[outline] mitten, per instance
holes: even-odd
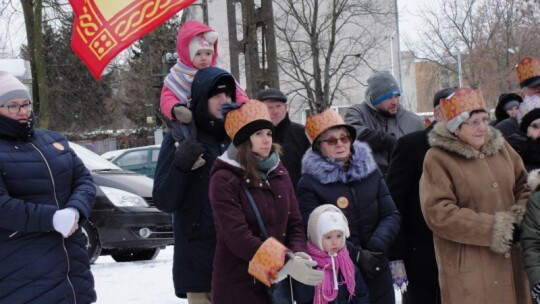
[[[277,281],[286,276],[289,275],[297,281],[302,283],[306,285],[314,286],[319,284],[322,282],[324,275],[323,271],[319,270],[313,269],[318,263],[310,259],[306,259],[300,256],[294,255],[288,260],[278,273],[278,277]]]
[[[536,304],[540,304],[540,283],[538,283],[534,285],[531,292],[532,294],[532,296]]]
[[[180,171],[185,172],[189,172],[199,157],[201,157],[204,151],[204,147],[196,141],[192,139],[186,139],[175,145],[177,145],[176,149],[173,163]]]
[[[381,252],[374,252],[360,248],[359,247],[356,259],[356,263],[359,267],[362,272],[366,275],[366,277],[370,279],[375,277],[379,273],[380,269],[380,265],[379,265],[382,254]]]
[[[182,123],[186,124],[191,122],[192,118],[192,114],[190,110],[187,107],[183,105],[178,105],[173,108],[173,113],[176,120]]]
[[[79,216],[79,212],[74,208],[68,207],[68,208],[57,210],[53,216],[53,226],[56,231],[62,234],[65,238],[69,237],[71,231],[74,225],[78,222]]]

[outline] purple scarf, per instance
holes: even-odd
[[[338,294],[338,286],[344,283],[346,285],[349,292],[349,300],[353,297],[355,288],[355,271],[353,263],[349,256],[348,250],[345,245],[336,255],[331,255],[328,253],[321,250],[310,242],[308,242],[308,254],[318,263],[317,268],[324,271],[324,277],[323,282],[315,287],[314,304],[325,304],[335,299]],[[337,276],[340,270],[342,275],[343,281],[338,283]]]

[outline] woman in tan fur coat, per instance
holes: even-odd
[[[421,208],[427,224],[434,234],[434,242],[443,304],[486,304],[490,303],[519,304],[533,303],[522,262],[517,233],[522,220],[526,202],[530,193],[527,186],[527,173],[519,156],[506,142],[498,131],[489,126],[489,119],[483,99],[479,91],[467,88],[462,88],[439,103],[446,122],[437,124],[429,136],[431,148],[425,158],[420,186]]]

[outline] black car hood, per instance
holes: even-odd
[[[94,181],[97,186],[104,186],[118,189],[133,193],[145,198],[152,197],[153,180],[143,175],[131,172],[123,171],[95,171],[91,173]]]

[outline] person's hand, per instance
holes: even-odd
[[[375,277],[379,273],[380,269],[380,265],[379,264],[382,257],[382,252],[374,252],[360,248],[358,250],[357,258],[356,262],[360,269],[366,276],[366,277],[370,279]]]
[[[198,159],[201,158],[204,165],[204,159],[202,159],[204,148],[201,144],[196,141],[192,139],[186,139],[177,144],[173,163],[180,171],[185,172],[189,172],[193,167]]]
[[[538,283],[534,285],[531,292],[532,294],[532,296],[536,304],[540,304],[540,283]]]
[[[65,239],[75,232],[78,228],[79,213],[75,208],[68,207],[68,208],[57,210],[53,216],[53,226],[56,231],[62,234]]]
[[[288,260],[278,273],[278,281],[283,278],[289,275],[296,280],[306,285],[314,286],[319,284],[322,282],[324,275],[323,271],[311,268],[318,264],[310,258],[306,260],[304,253],[297,253]]]
[[[192,118],[192,113],[186,106],[182,105],[178,105],[173,108],[173,113],[176,120],[182,123],[186,124],[191,122]]]

